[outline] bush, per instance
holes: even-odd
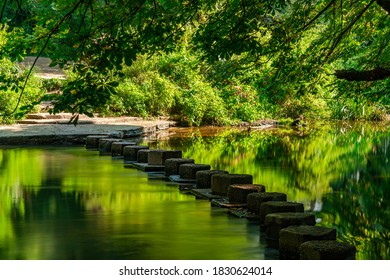
[[[2,58],[0,62],[0,121],[3,123],[12,123],[21,118],[28,112],[38,112],[39,108],[37,105],[44,94],[40,79],[33,76],[31,76],[22,95],[21,94],[24,83],[27,76],[27,71],[24,71],[8,59]],[[19,98],[20,96],[20,102],[18,105]]]
[[[180,95],[177,96],[176,106],[174,111],[179,117],[178,119],[182,125],[199,126],[203,124],[220,125],[228,124],[229,120],[227,117],[227,111],[222,98],[218,94],[218,92],[205,82],[197,82],[192,84],[190,89],[182,91]]]
[[[320,96],[319,94],[315,95],[311,94],[307,94],[297,97],[286,97],[282,102],[279,107],[278,117],[287,118],[292,118],[294,119],[303,116],[308,119],[320,119],[329,118],[330,114],[329,111],[329,107],[325,99]]]
[[[208,124],[220,125],[228,123],[225,104],[219,94],[219,91],[206,82],[199,69],[196,57],[185,52],[175,52],[177,53],[165,54],[159,57],[146,58],[145,56],[140,56],[132,66],[123,68],[124,77],[120,80],[117,89],[117,94],[112,96],[108,107],[100,112],[104,115],[127,115],[147,117],[162,116],[160,115],[176,116],[176,119],[183,124],[193,126]]]

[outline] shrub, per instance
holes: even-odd
[[[41,80],[33,76],[30,77],[22,95],[21,94],[24,83],[27,76],[27,71],[24,71],[19,67],[8,59],[2,58],[0,61],[0,115],[0,121],[4,123],[12,123],[21,118],[28,112],[38,112],[39,108],[37,105],[44,94],[41,84]],[[18,102],[20,97],[20,102]]]

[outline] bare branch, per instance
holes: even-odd
[[[385,79],[390,77],[390,69],[378,68],[373,69],[371,70],[367,70],[359,71],[354,69],[344,70],[339,70],[335,72],[335,76],[339,79],[343,79],[349,81],[376,81]]]

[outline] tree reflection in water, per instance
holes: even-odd
[[[210,208],[209,201],[198,201],[163,182],[151,181],[141,172],[124,168],[121,161],[99,156],[82,148],[7,148],[0,151],[0,259],[211,259],[229,259],[270,258],[260,237],[257,225],[251,225],[244,219],[233,219],[221,210]],[[364,124],[345,128],[338,126],[323,126],[319,129],[297,131],[282,129],[262,131],[222,130],[213,136],[202,137],[203,129],[193,129],[180,136],[149,143],[153,148],[183,149],[184,157],[193,158],[198,163],[208,163],[215,169],[225,169],[232,173],[252,173],[255,183],[265,184],[267,191],[285,192],[289,200],[303,202],[306,210],[315,211],[319,224],[337,228],[338,238],[357,245],[357,259],[390,259],[390,224],[389,154],[390,132],[388,128]]]

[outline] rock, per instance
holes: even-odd
[[[165,160],[171,158],[181,158],[182,156],[182,151],[168,150],[150,150],[150,152],[148,154],[148,164],[151,165],[163,165],[165,164]]]
[[[123,149],[124,162],[125,161],[132,161],[136,162],[137,160],[137,155],[138,151],[143,150],[147,150],[150,148],[146,146],[125,146]],[[147,161],[147,158],[146,159]]]
[[[350,244],[336,241],[334,240],[322,240],[318,241],[311,241],[305,242],[301,244],[299,249],[300,255],[300,259],[305,260],[355,260],[356,252],[356,247]]]
[[[97,150],[99,149],[99,140],[104,138],[108,138],[110,136],[98,135],[91,135],[86,137],[86,149]]]
[[[196,174],[196,187],[199,189],[211,189],[211,179],[213,175],[218,174],[228,174],[228,172],[223,170],[205,170],[201,171],[198,171]]]
[[[193,159],[181,158],[170,158],[165,161],[165,175],[168,176],[175,175],[179,175],[179,169],[180,165],[190,163],[194,163],[194,161]]]
[[[304,242],[318,240],[336,240],[336,230],[332,228],[323,227],[317,226],[291,226],[281,230],[279,233],[279,251],[281,259],[296,259],[300,258],[300,247]]]
[[[187,163],[189,164],[184,164],[180,165],[179,170],[179,172],[180,178],[184,179],[195,180],[196,178],[196,172],[206,170],[210,170],[211,168],[211,166],[207,164],[193,164]]]
[[[247,202],[247,198],[248,194],[253,193],[265,192],[265,186],[257,184],[233,184],[235,185],[230,185],[228,188],[228,192],[229,202],[234,203],[241,203],[246,204]]]
[[[273,213],[292,212],[304,212],[304,205],[301,203],[290,202],[284,201],[269,201],[261,204],[260,211],[260,225],[264,225],[265,223],[265,219],[266,215]]]
[[[252,175],[246,174],[217,174],[212,176],[211,181],[211,187],[212,193],[218,195],[227,196],[229,186],[235,184],[251,184],[253,183],[253,179]]]
[[[298,213],[288,212],[280,213],[274,213],[266,215],[265,220],[266,233],[267,237],[268,244],[270,247],[277,248],[279,247],[279,233],[281,229],[286,228],[293,225],[315,225],[316,223],[315,219],[315,215],[311,213],[304,213],[296,212]]]
[[[269,201],[287,201],[287,195],[283,193],[275,192],[265,192],[263,193],[254,193],[248,194],[247,199],[247,203],[248,211],[256,214],[260,214],[260,208],[262,203]]]

